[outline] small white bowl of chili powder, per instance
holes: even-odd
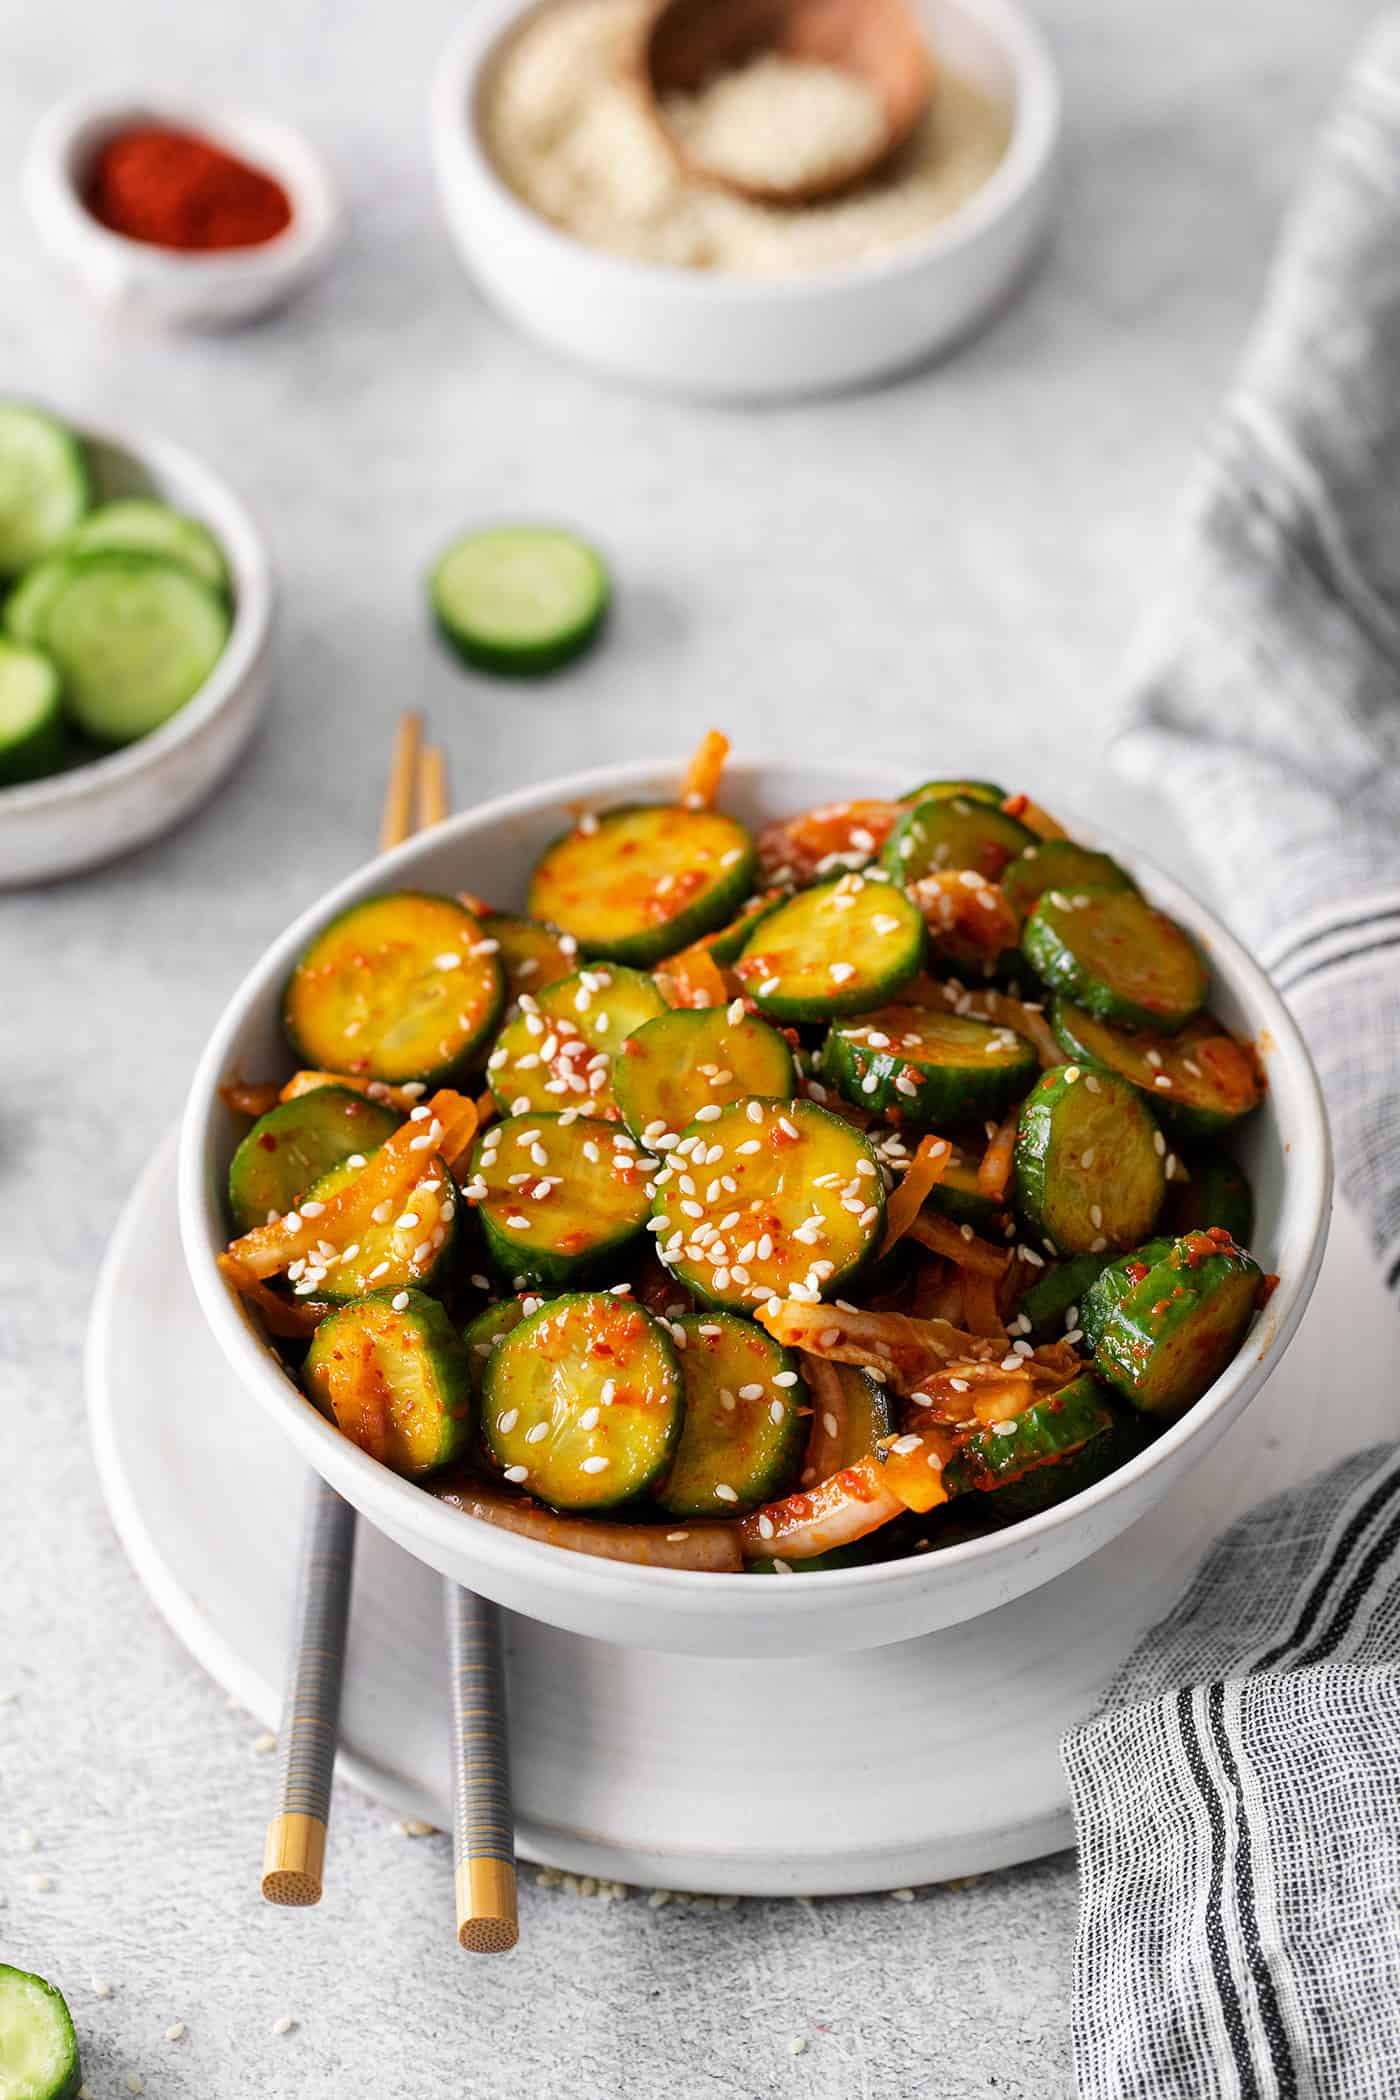
[[[325,259],[339,231],[339,208],[328,168],[296,129],[260,113],[200,112],[134,97],[66,100],[42,118],[31,143],[25,169],[25,196],[42,239],[103,306],[160,326],[208,328],[236,325],[279,305],[300,289]]]

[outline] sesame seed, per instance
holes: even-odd
[[[528,1479],[528,1469],[522,1465],[515,1465],[505,1468],[504,1478],[513,1484],[520,1484]]]
[[[272,2028],[273,2034],[282,2035],[290,2033],[297,2027],[298,2023],[293,2017],[287,2014],[282,2014],[274,2022]]]
[[[715,1104],[707,1104],[697,1110],[695,1120],[702,1122],[710,1122],[718,1119],[722,1112],[721,1106]]]
[[[680,1530],[666,1534],[667,1542],[678,1543],[686,1541],[690,1535],[688,1531]]]
[[[391,1306],[393,1310],[401,1312],[407,1310],[410,1302],[408,1291],[401,1290],[395,1294],[391,1301]]]
[[[463,960],[462,954],[455,952],[444,952],[434,957],[434,967],[440,971],[450,971],[461,967]]]
[[[714,1493],[716,1498],[726,1503],[737,1503],[739,1498],[735,1489],[726,1483],[720,1483],[715,1486]]]
[[[183,2039],[187,2032],[186,2025],[183,2021],[177,2021],[170,2024],[165,2031],[165,2038],[168,2042],[175,2043]]]
[[[534,1425],[527,1431],[524,1439],[527,1444],[532,1446],[544,1440],[548,1432],[548,1424],[543,1421]]]
[[[497,1426],[502,1434],[509,1434],[515,1427],[519,1417],[519,1409],[511,1408],[501,1415]]]
[[[106,1978],[94,1975],[91,1980],[91,1988],[95,1996],[102,2000],[110,1999],[113,1994],[113,1986]]]
[[[581,1471],[590,1474],[597,1474],[607,1469],[609,1462],[608,1457],[595,1453],[581,1462]]]

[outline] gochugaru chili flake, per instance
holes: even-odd
[[[194,133],[155,125],[134,127],[110,137],[99,150],[89,180],[86,202],[102,225],[131,239],[182,251],[216,251],[258,246],[275,238],[288,228],[293,215],[289,195],[277,180]]]

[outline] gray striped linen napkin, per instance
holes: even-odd
[[[1117,756],[1130,777],[1160,789],[1218,883],[1222,910],[1273,973],[1306,1031],[1330,1105],[1342,1188],[1365,1222],[1389,1286],[1400,1287],[1400,10],[1379,21],[1349,82],[1283,240],[1262,319],[1194,482],[1182,530],[1131,666],[1129,715]],[[1082,1902],[1073,2020],[1076,2073],[1084,2099],[1395,2100],[1400,2094],[1400,1451],[1377,1447],[1249,1514],[1219,1542],[1181,1603],[1124,1668],[1099,1714],[1063,1745],[1081,1846]]]

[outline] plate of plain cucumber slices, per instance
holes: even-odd
[[[356,883],[348,902],[298,931],[279,958],[282,1075],[227,1085],[221,1279],[325,1425],[462,1523],[631,1567],[716,1577],[804,1578],[926,1560],[1042,1522],[1174,1438],[1241,1357],[1262,1359],[1301,1308],[1321,1246],[1319,1217],[1289,1246],[1271,1151],[1251,1140],[1267,1109],[1278,1030],[1241,1026],[1238,987],[1219,977],[1202,937],[1146,894],[1134,869],[1001,782],[941,777],[753,821],[752,794],[726,795],[725,739],[710,735],[667,800],[633,793],[580,805],[536,847],[523,883],[479,893],[481,857],[412,847],[408,880]],[[1295,1164],[1312,1213],[1327,1170],[1320,1123]],[[1269,1185],[1260,1240],[1248,1159],[1264,1150]],[[1305,1054],[1290,1034],[1288,1078],[1317,1110]],[[1284,1279],[1287,1319],[1268,1309],[1291,1251],[1303,1273]]]
[[[0,399],[0,812],[0,880],[34,880],[106,857],[176,819],[216,778],[250,729],[261,697],[261,660],[270,595],[263,552],[241,507],[205,470],[166,447],[114,441],[76,428],[30,402]]]

